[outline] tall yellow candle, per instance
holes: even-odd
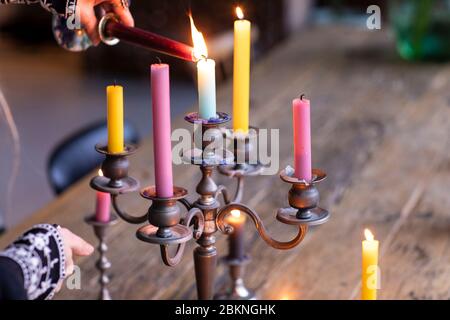
[[[250,55],[251,33],[251,22],[243,19],[244,17],[242,10],[237,6],[236,11],[239,20],[234,21],[234,46],[233,79],[233,130],[248,133],[249,121],[249,111],[250,89]]]
[[[116,85],[111,85],[107,87],[107,116],[108,138],[108,152],[113,153],[118,153],[123,152],[124,147],[123,110],[123,87]]]
[[[379,278],[378,257],[379,242],[375,240],[373,235],[369,229],[365,229],[364,232],[366,240],[362,241],[362,289],[361,296],[362,300],[377,300],[377,291]]]

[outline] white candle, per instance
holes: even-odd
[[[199,105],[199,118],[205,119],[216,118],[216,94],[215,71],[215,61],[211,59],[208,59],[208,53],[205,41],[201,32],[198,31],[193,21],[192,16],[190,16],[191,29],[193,44],[194,46],[193,55],[197,62],[198,87]]]
[[[215,71],[215,61],[211,59],[200,59],[197,64],[198,85],[199,107],[199,116],[204,119],[216,118],[216,94]]]

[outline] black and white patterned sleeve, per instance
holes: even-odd
[[[39,3],[40,0],[0,0],[0,4],[30,4]]]
[[[78,0],[0,0],[0,4],[35,4],[40,3],[43,8],[52,13],[62,16],[66,18],[73,14]]]
[[[39,299],[48,299],[52,298],[58,284],[65,276],[65,261],[64,244],[57,227],[49,224],[39,224],[26,232],[13,243],[0,253],[0,256],[11,259],[19,265],[22,272],[24,287],[28,299],[32,300]]]

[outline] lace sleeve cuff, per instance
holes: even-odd
[[[58,231],[57,227],[47,224],[40,224],[35,226],[20,237],[4,251],[0,253],[1,256],[7,257],[15,261],[20,267],[22,271],[24,279],[24,286],[29,300],[38,299],[51,299],[60,280],[64,279],[65,275],[65,258],[63,241]]]
[[[67,18],[72,15],[75,11],[77,0],[0,0],[0,4],[27,4],[25,5],[40,3],[43,8],[52,13]]]
[[[37,3],[40,1],[38,0],[0,0],[0,4],[32,4]]]
[[[42,7],[48,11],[63,17],[66,18],[74,14],[77,3],[77,0],[40,0],[40,3]]]

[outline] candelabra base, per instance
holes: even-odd
[[[244,285],[243,279],[240,279],[240,280],[236,282],[236,286],[231,290],[226,292],[220,293],[214,296],[214,300],[258,300],[258,299],[255,293],[251,290],[247,289]]]
[[[228,266],[230,274],[231,282],[230,287],[223,292],[218,293],[214,297],[215,300],[257,300],[257,297],[254,291],[246,287],[243,279],[245,267],[250,261],[250,256],[244,256],[243,258],[239,259],[227,257],[222,260]]]

